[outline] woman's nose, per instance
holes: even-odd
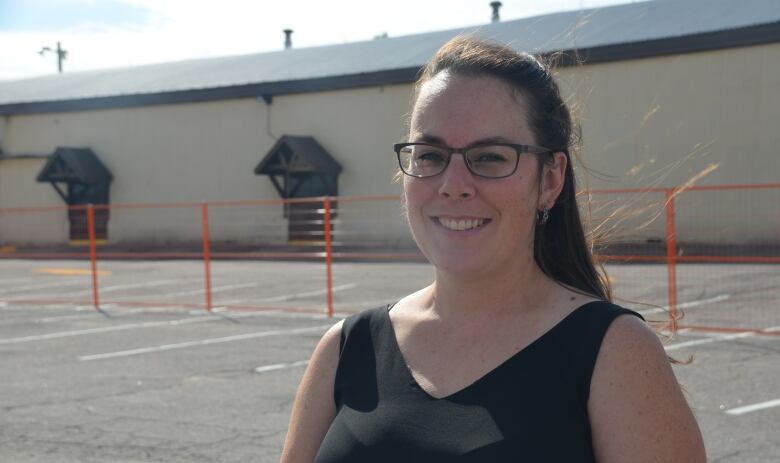
[[[447,198],[461,198],[466,199],[474,196],[474,178],[472,173],[468,170],[464,156],[459,153],[452,153],[449,164],[441,175],[441,184],[439,190],[439,194]]]

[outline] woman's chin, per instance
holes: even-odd
[[[459,276],[473,278],[477,278],[488,273],[491,267],[490,263],[480,259],[452,258],[455,256],[438,256],[440,257],[429,258],[431,264],[435,267],[438,274],[454,276]]]

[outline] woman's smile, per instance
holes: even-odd
[[[492,220],[487,218],[471,217],[460,217],[438,216],[433,216],[432,219],[435,223],[448,230],[453,231],[470,231],[480,229],[487,225]]]

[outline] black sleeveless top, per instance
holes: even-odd
[[[602,339],[610,323],[620,314],[640,314],[602,301],[584,304],[525,348],[467,387],[449,396],[437,400],[419,387],[404,361],[389,318],[389,305],[354,315],[346,319],[342,327],[340,355],[335,381],[335,398],[337,414],[326,435],[315,459],[315,463],[446,462],[594,462],[587,406],[591,377]]]

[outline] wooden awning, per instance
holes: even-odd
[[[329,195],[337,195],[337,178],[343,167],[312,137],[283,135],[274,145],[254,169],[256,175],[268,175],[274,186],[282,198],[288,198]]]
[[[113,180],[113,176],[90,148],[74,148],[58,147],[41,170],[37,177],[37,182],[52,182],[79,183],[87,185],[107,184]]]
[[[92,204],[109,204],[109,186],[113,178],[111,173],[90,148],[78,148],[58,147],[50,157],[37,176],[36,181],[50,183],[66,203],[70,205],[94,203]],[[67,187],[64,191],[57,183],[65,183]]]

